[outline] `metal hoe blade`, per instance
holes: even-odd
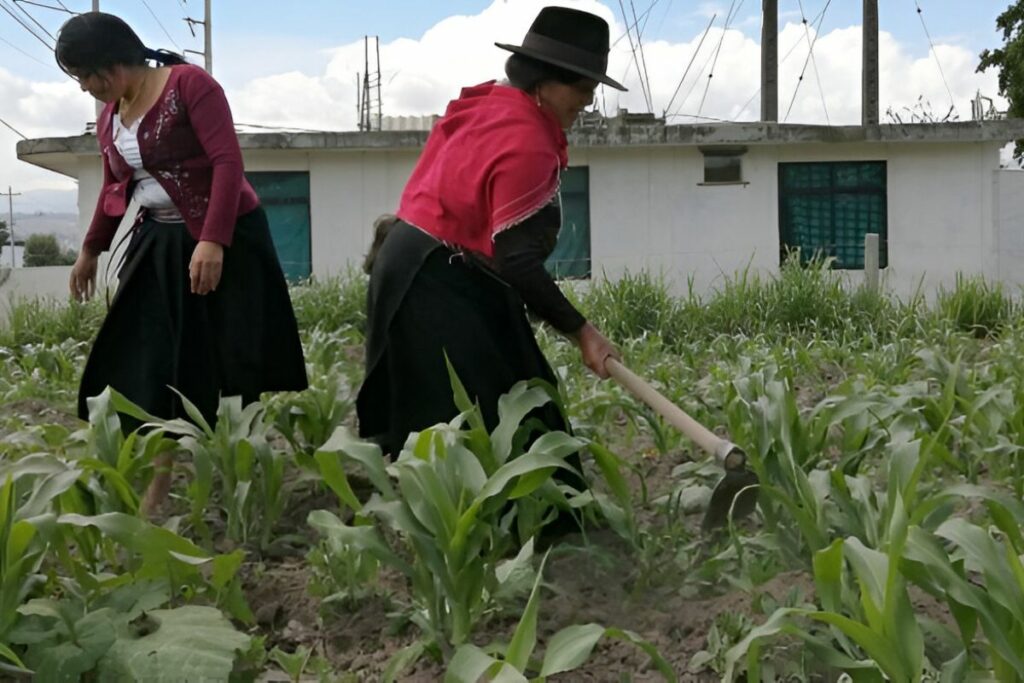
[[[715,458],[725,469],[725,474],[713,491],[702,525],[703,530],[711,530],[728,524],[730,519],[737,520],[751,514],[756,506],[759,482],[757,476],[746,467],[747,455],[731,442],[723,442],[715,454]]]

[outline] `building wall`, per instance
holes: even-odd
[[[954,283],[957,271],[997,277],[994,174],[999,162],[997,144],[829,145],[752,146],[743,157],[743,177],[747,184],[703,186],[703,157],[696,148],[594,149],[575,151],[571,163],[590,165],[594,272],[612,276],[644,268],[665,273],[680,292],[686,288],[690,279],[699,291],[721,286],[724,278],[746,270],[766,276],[778,272],[779,252],[778,164],[791,162],[885,160],[888,168],[888,267],[883,274],[884,283],[901,296],[908,296],[921,286],[927,291]],[[1006,180],[1001,202],[1024,214],[1018,183]],[[862,273],[850,270],[851,282],[860,282]],[[1016,236],[1021,256],[1024,260],[1024,240]],[[1024,176],[1011,174],[1015,182]]]
[[[995,233],[995,247],[997,251],[995,261],[998,278],[1015,289],[1024,286],[1024,200],[1024,173],[1019,170],[1001,170],[994,173],[994,179],[996,200]]]
[[[721,286],[724,279],[744,270],[768,276],[779,270],[778,164],[783,162],[878,160],[887,161],[889,266],[883,273],[883,282],[900,296],[953,284],[957,271],[1024,282],[1024,237],[1016,227],[1024,216],[1024,173],[999,170],[999,144],[992,143],[907,144],[803,144],[751,146],[743,158],[744,185],[703,186],[703,157],[696,147],[579,148],[571,151],[571,164],[590,167],[591,234],[594,275],[611,277],[642,269],[663,273],[680,293],[692,282],[699,292]],[[246,168],[252,171],[289,170],[310,172],[313,273],[319,276],[334,274],[360,262],[372,238],[372,222],[382,213],[394,210],[418,154],[418,149],[381,151],[291,150],[246,152]],[[100,180],[97,160],[82,158],[80,174],[80,221],[84,230],[91,216]],[[851,282],[860,282],[862,273],[850,270]],[[997,256],[997,247],[1010,250]]]
[[[52,266],[48,267],[14,268],[0,267],[0,327],[6,324],[10,314],[11,306],[24,299],[45,299],[57,301],[66,301],[70,298],[69,289],[71,266]]]

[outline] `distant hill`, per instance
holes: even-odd
[[[20,242],[30,235],[35,234],[54,234],[62,245],[66,248],[78,249],[82,237],[79,232],[77,213],[40,213],[31,215],[14,213],[14,228],[16,240]],[[0,218],[6,220],[0,211]]]
[[[14,198],[14,224],[15,238],[20,242],[31,234],[54,234],[65,248],[79,249],[81,238],[78,227],[77,189],[70,190],[37,190],[27,191]],[[6,203],[0,207],[0,220],[8,222]]]
[[[22,213],[26,214],[47,213],[67,213],[76,214],[78,210],[78,202],[77,189],[64,190],[34,190],[26,191],[14,198],[14,208],[15,214]],[[6,203],[1,208],[0,216],[6,215]]]

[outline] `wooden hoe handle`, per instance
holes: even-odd
[[[726,469],[737,469],[745,466],[746,456],[737,446],[717,436],[695,420],[650,385],[614,358],[608,358],[605,363],[606,369],[613,378],[637,398],[646,404],[701,448],[718,459]]]

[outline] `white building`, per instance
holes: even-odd
[[[564,218],[561,272],[615,275],[644,268],[661,272],[682,288],[690,278],[701,291],[742,269],[764,274],[777,272],[783,251],[794,245],[836,256],[839,269],[861,269],[865,232],[880,234],[883,279],[897,294],[952,283],[958,273],[981,275],[1015,285],[1024,283],[1024,172],[1000,169],[1000,149],[1011,140],[1024,137],[1024,120],[999,120],[956,123],[832,127],[758,123],[667,126],[651,117],[625,116],[574,131],[570,138],[570,169],[563,181]],[[247,171],[267,207],[281,259],[291,277],[330,275],[360,261],[370,242],[372,221],[382,213],[393,211],[427,135],[422,131],[333,132],[264,132],[239,134]],[[73,137],[26,140],[17,145],[20,159],[79,179],[79,214],[83,233],[92,214],[101,178],[95,137],[89,134]]]

